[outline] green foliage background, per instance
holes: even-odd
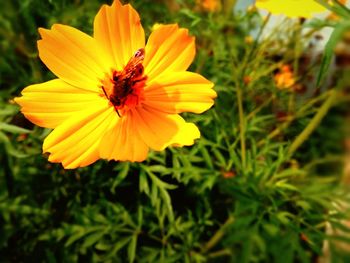
[[[36,44],[39,27],[49,28],[54,23],[68,24],[91,34],[93,18],[102,4],[111,1],[55,0],[16,0],[0,2],[0,45],[1,49],[0,72],[0,262],[283,262],[312,262],[323,254],[323,245],[328,242],[333,262],[349,262],[349,255],[339,246],[350,241],[349,230],[341,221],[349,217],[348,209],[349,195],[343,176],[344,142],[348,128],[345,117],[349,114],[347,85],[350,76],[345,67],[336,67],[320,89],[315,89],[319,58],[312,63],[308,63],[312,49],[306,45],[311,38],[300,33],[300,24],[285,21],[274,36],[251,42],[247,37],[253,29],[258,31],[265,26],[261,15],[253,11],[246,13],[231,13],[233,1],[224,1],[225,8],[213,13],[203,11],[192,1],[177,1],[179,8],[167,5],[170,1],[135,0],[131,3],[139,11],[145,31],[149,34],[154,23],[178,23],[196,36],[197,54],[191,70],[200,73],[214,82],[218,97],[213,108],[202,115],[184,114],[185,118],[199,125],[202,136],[193,147],[170,148],[163,152],[151,152],[148,159],[142,163],[127,163],[99,161],[89,167],[66,171],[58,164],[51,164],[41,152],[41,144],[51,130],[36,127],[26,120],[12,100],[25,86],[55,78],[38,59]],[[299,84],[307,89],[306,93],[277,89],[272,77],[283,63],[293,64]],[[290,146],[335,92],[331,110],[307,140],[293,151]],[[317,21],[302,26],[314,30],[323,26],[326,21]],[[288,37],[278,38],[279,31]]]

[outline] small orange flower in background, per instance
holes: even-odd
[[[291,88],[295,83],[295,81],[292,69],[291,68],[289,65],[283,65],[280,69],[278,73],[276,73],[274,77],[275,83],[278,88],[283,89]]]
[[[266,10],[271,13],[278,15],[282,14],[291,17],[296,17],[311,18],[314,14],[321,13],[328,10],[320,4],[313,0],[257,0],[255,5],[259,8]]]
[[[205,11],[210,12],[214,12],[219,11],[221,7],[221,3],[220,0],[197,0],[197,5],[202,9]]]
[[[171,145],[181,146],[193,144],[195,139],[200,137],[199,129],[193,124],[186,122],[178,113],[185,112],[201,113],[212,107],[216,92],[212,89],[214,84],[198,74],[187,71],[195,56],[195,38],[190,36],[187,29],[179,28],[177,24],[161,25],[154,30],[145,45],[145,37],[138,13],[129,5],[122,5],[119,0],[115,0],[111,7],[104,4],[94,19],[94,33],[93,37],[67,25],[55,24],[50,30],[39,28],[41,38],[38,42],[39,57],[58,78],[47,82],[26,87],[22,92],[22,97],[14,99],[21,107],[22,113],[31,121],[40,126],[54,129],[44,141],[43,151],[50,153],[49,161],[62,164],[68,169],[86,166],[101,158],[110,160],[133,161],[142,161],[146,159],[149,149],[160,151]]]

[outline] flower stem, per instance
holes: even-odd
[[[277,136],[278,135],[287,128],[288,128],[293,121],[297,118],[301,116],[315,104],[324,99],[327,97],[329,97],[332,91],[333,90],[330,90],[313,99],[312,99],[305,104],[306,105],[301,106],[296,114],[288,117],[288,119],[282,124],[276,128],[271,132],[267,135],[266,139],[263,139],[259,141],[257,145],[260,146],[264,145],[266,142],[266,140],[270,140]],[[344,97],[345,96],[341,97],[344,98]]]
[[[299,147],[308,139],[311,134],[318,126],[322,120],[326,115],[333,104],[337,95],[338,94],[336,90],[332,90],[328,98],[319,109],[317,113],[312,119],[302,132],[301,132],[293,142],[290,147],[288,151],[288,155],[292,156]]]
[[[208,256],[208,258],[212,258],[210,259],[226,256],[231,256],[232,254],[231,250],[229,249],[222,249],[222,250],[210,253]]]
[[[3,165],[3,169],[5,177],[6,184],[8,193],[8,196],[11,197],[13,196],[14,180],[13,172],[11,168],[10,161],[8,153],[7,153],[4,144],[1,148],[0,146],[0,152],[3,154],[0,154],[0,163],[4,164]]]
[[[265,107],[270,104],[270,103],[274,98],[275,100],[275,96],[273,95],[272,95],[259,106],[254,110],[247,115],[246,119],[248,120],[252,118],[258,113]]]
[[[221,240],[225,233],[226,228],[234,222],[234,218],[231,216],[229,216],[227,220],[225,222],[220,228],[212,237],[204,246],[202,249],[202,253],[206,253],[207,252],[211,249]]]
[[[237,87],[237,101],[239,113],[239,117],[240,135],[241,152],[242,164],[242,170],[244,170],[246,166],[246,153],[245,134],[245,123],[243,107],[242,92],[241,88],[239,87]]]

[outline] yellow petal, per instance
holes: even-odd
[[[198,128],[194,125],[190,123],[186,123],[183,118],[178,115],[174,114],[165,114],[161,112],[145,106],[145,107],[133,110],[132,115],[136,122],[138,131],[143,141],[151,148],[155,150],[160,151],[164,149],[170,145],[176,145],[180,146],[187,145],[192,145],[195,139],[199,138],[200,134]]]
[[[326,11],[327,9],[318,3],[314,0],[282,0],[284,1],[278,0],[257,0],[256,5],[259,8],[264,9],[273,14],[283,14],[289,17],[302,17],[307,18],[311,17],[315,13],[320,13]]]
[[[59,79],[55,79],[44,83],[31,85],[22,90],[22,97],[15,98],[15,102],[19,104],[22,112],[30,121],[39,126],[49,128],[54,128],[77,112],[88,108],[92,106],[97,102],[95,101],[103,99],[95,93],[76,88]]]
[[[145,90],[145,96],[144,103],[153,108],[168,113],[175,113],[188,112],[201,113],[209,109],[214,103],[213,99],[216,97],[216,93],[212,88],[214,84],[198,74],[190,72],[175,72],[170,74],[166,74],[148,84]]]
[[[100,92],[100,81],[104,78],[106,73],[109,73],[112,66],[106,58],[103,50],[98,48],[96,41],[91,37],[80,31],[72,27],[56,24],[52,26],[51,30],[40,28],[39,30],[42,40],[38,41],[39,56],[44,63],[57,77],[74,86],[91,91]]]
[[[103,5],[96,16],[94,22],[94,37],[102,48],[109,54],[116,68],[120,70],[124,67],[135,52],[139,49],[145,47],[145,37],[138,13],[135,11],[131,5],[121,5],[120,0],[115,0],[112,6]]]
[[[62,163],[66,169],[71,169],[86,166],[96,161],[99,157],[99,145],[105,133],[109,127],[111,122],[116,118],[116,114],[114,108],[109,106],[106,101],[101,100],[96,102],[94,106],[92,106],[86,110],[77,113],[53,130],[45,140],[43,146],[43,152],[50,152],[49,161]]]
[[[171,145],[177,147],[187,146],[192,145],[194,144],[194,140],[200,138],[200,133],[196,125],[192,123],[182,123],[181,128],[172,139],[172,141]],[[178,117],[176,118],[178,122],[183,122],[178,118],[180,118],[184,121],[179,115],[173,115]]]
[[[113,127],[106,133],[102,140],[100,144],[100,156],[105,159],[112,160],[128,161],[139,162],[144,161],[147,157],[148,151],[148,147],[137,132],[135,120],[131,114],[126,114],[120,120],[116,119],[112,124]]]
[[[160,25],[156,30],[152,32],[147,42],[145,50],[145,62],[144,60],[145,73],[148,77],[151,80],[163,73],[179,71],[185,71],[189,67],[193,60],[195,55],[195,38],[188,35],[188,30],[183,28],[179,29],[177,24],[172,25]]]

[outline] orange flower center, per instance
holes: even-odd
[[[142,64],[144,59],[144,49],[142,48],[136,51],[122,71],[113,70],[111,76],[108,76],[106,79],[102,81],[102,89],[104,94],[113,106],[119,116],[123,115],[130,109],[135,107],[141,103],[143,96],[143,90],[147,76],[144,76],[144,68]]]

